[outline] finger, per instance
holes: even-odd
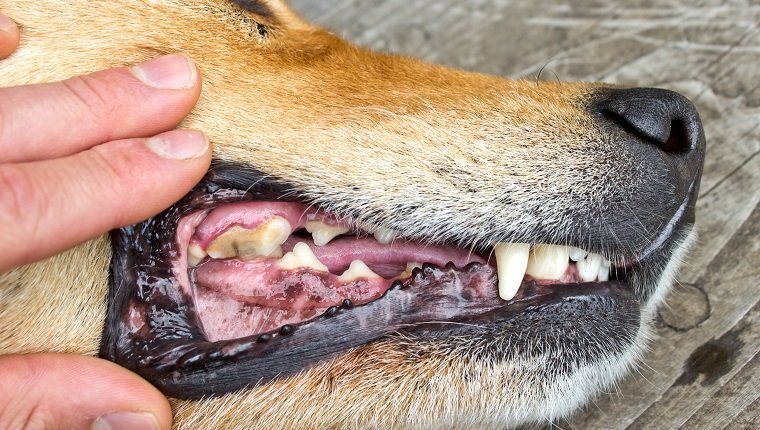
[[[148,139],[134,139],[111,142],[71,156],[60,159],[0,166],[0,248],[14,251],[0,254],[0,273],[9,268],[49,256],[118,227],[135,223],[159,212],[178,200],[202,178],[210,162],[210,153],[205,135],[196,131],[176,130]]]
[[[0,59],[6,58],[8,56],[16,49],[19,41],[19,29],[15,22],[5,15],[0,14]]]
[[[92,357],[60,354],[0,355],[0,428],[7,429],[37,428],[54,429],[109,429],[104,424],[111,424],[110,429],[169,429],[171,425],[171,409],[165,397],[148,383],[129,371],[110,362]]]
[[[4,88],[0,89],[0,162],[34,161],[70,155],[98,144],[119,139],[150,136],[175,127],[191,110],[200,95],[200,79],[196,67],[186,56],[175,54],[154,59],[131,68],[116,68],[72,78],[62,82]]]

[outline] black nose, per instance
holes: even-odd
[[[660,150],[655,152],[642,148],[640,152],[642,160],[653,160],[653,156],[661,160],[667,168],[662,173],[675,187],[674,203],[687,202],[689,209],[684,219],[693,219],[694,204],[697,194],[704,161],[705,147],[705,137],[701,121],[694,105],[683,95],[669,90],[650,88],[639,88],[621,89],[606,88],[598,90],[591,108],[600,120],[599,124],[612,138],[612,142],[633,148],[643,145],[653,145]]]
[[[607,89],[597,103],[598,112],[610,120],[616,123],[630,133],[661,148],[665,152],[682,154],[698,150],[704,139],[701,123],[699,116],[694,106],[687,98],[680,94],[672,91],[654,88],[634,88],[630,89]]]

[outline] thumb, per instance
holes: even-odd
[[[171,410],[167,400],[159,391],[133,373],[110,362],[92,357],[60,354],[0,355],[0,429],[73,429],[114,430],[129,429],[140,430],[169,429],[171,425]]]

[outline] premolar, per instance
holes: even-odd
[[[393,230],[385,228],[377,228],[374,233],[374,236],[377,241],[382,244],[389,244],[396,238],[398,234]]]
[[[304,228],[313,235],[312,236],[314,244],[318,246],[323,246],[327,244],[336,237],[342,234],[349,232],[349,228],[344,226],[336,225],[328,225],[321,221],[310,221],[305,224]]]
[[[276,216],[254,229],[247,229],[237,226],[231,228],[218,237],[207,246],[206,251],[210,257],[217,259],[231,258],[238,257],[242,259],[251,259],[263,256],[279,257],[283,254],[280,247],[290,235],[292,231],[290,223],[282,217]]]
[[[338,277],[339,281],[346,283],[354,281],[361,278],[372,279],[376,279],[381,277],[373,272],[363,261],[359,260],[355,260],[351,262],[349,267],[343,274]]]
[[[328,272],[328,267],[323,264],[314,254],[306,243],[302,242],[298,242],[294,247],[292,251],[287,253],[278,261],[278,265],[285,270],[294,270],[302,268],[311,268],[319,271]]]

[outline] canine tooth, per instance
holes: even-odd
[[[216,259],[231,258],[238,256],[244,259],[251,259],[261,256],[269,256],[276,257],[280,255],[282,251],[280,247],[289,236],[292,230],[289,222],[282,217],[276,216],[254,229],[247,229],[240,227],[232,227],[209,244],[206,250],[209,256]]]
[[[605,260],[600,266],[598,273],[598,281],[603,282],[609,281],[610,263]]]
[[[323,263],[321,263],[311,250],[307,244],[303,242],[299,242],[294,247],[292,251],[285,254],[278,262],[280,267],[286,270],[294,270],[304,267],[326,272],[329,270]]]
[[[576,265],[578,270],[579,275],[584,282],[591,282],[596,280],[598,276],[600,268],[603,259],[599,254],[589,253],[586,258],[578,261]]]
[[[397,237],[397,233],[393,230],[381,227],[376,229],[374,233],[374,236],[377,241],[382,244],[389,244]]]
[[[584,250],[579,248],[572,247],[569,251],[569,258],[573,261],[578,262],[584,259],[588,254],[589,253]]]
[[[506,243],[497,243],[494,247],[494,253],[496,258],[499,289],[499,295],[504,300],[510,300],[514,298],[520,286],[528,265],[528,259],[530,248],[530,244]]]
[[[532,248],[528,262],[526,273],[538,279],[560,279],[565,273],[569,265],[569,248],[565,246],[547,245],[537,245]]]
[[[320,221],[310,221],[305,224],[305,229],[312,234],[314,244],[318,246],[323,246],[327,244],[338,235],[347,233],[350,229],[343,226],[332,226]]]
[[[192,244],[188,246],[187,253],[187,257],[188,265],[191,267],[197,266],[208,254],[197,244]]]
[[[343,274],[339,276],[339,280],[344,283],[351,282],[357,279],[361,278],[374,279],[380,276],[375,273],[361,260],[355,260],[351,262],[349,267]]]

